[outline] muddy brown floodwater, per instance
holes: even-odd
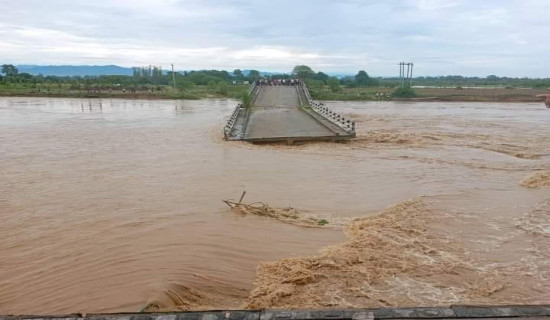
[[[295,146],[228,143],[221,141],[221,127],[237,102],[226,100],[168,101],[51,99],[41,98],[1,98],[0,103],[0,314],[135,311],[147,305],[152,309],[402,306],[460,303],[550,303],[550,174],[550,112],[538,103],[451,103],[333,102],[326,105],[357,120],[358,138],[350,143],[318,143]],[[301,214],[330,222],[322,228],[305,228],[264,216],[237,214],[220,200],[239,197],[245,189],[247,202],[263,201],[276,208],[296,208]]]

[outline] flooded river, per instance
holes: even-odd
[[[318,143],[293,146],[222,142],[222,126],[237,102],[228,100],[167,101],[0,98],[0,313],[50,313],[136,311],[148,305],[154,309],[399,306],[462,303],[550,303],[550,188],[546,187],[550,165],[550,112],[539,103],[333,102],[327,105],[357,121],[358,139],[348,143]],[[306,228],[263,217],[233,213],[221,200],[238,197],[246,189],[246,202],[261,201],[278,208],[292,207],[330,222],[326,228]]]

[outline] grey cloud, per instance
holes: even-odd
[[[396,73],[396,63],[401,60],[414,61],[417,74],[430,75],[458,74],[479,75],[495,74],[513,76],[548,77],[547,67],[550,63],[550,45],[542,40],[550,29],[550,22],[541,13],[550,10],[550,2],[543,0],[526,0],[521,2],[510,0],[464,1],[420,0],[358,1],[301,0],[241,1],[204,0],[127,0],[111,1],[53,0],[49,1],[27,0],[0,0],[0,6],[5,13],[0,24],[0,59],[4,62],[20,64],[33,63],[39,64],[112,63],[128,66],[147,64],[168,65],[173,62],[182,69],[207,68],[255,68],[274,71],[289,71],[293,65],[305,63],[328,72],[353,72],[363,68],[373,75],[392,75]]]

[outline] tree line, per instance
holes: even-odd
[[[319,87],[324,85],[328,85],[331,91],[336,92],[342,91],[342,86],[353,88],[356,87],[374,87],[380,84],[378,80],[369,76],[367,72],[361,69],[355,76],[348,76],[340,78],[330,76],[322,72],[315,72],[308,66],[304,65],[300,65],[293,68],[292,74],[300,78],[305,79],[309,86],[315,87]]]
[[[117,75],[87,76],[53,76],[33,75],[26,73],[19,73],[15,65],[3,64],[0,77],[5,82],[19,83],[38,82],[66,83],[71,82],[96,82],[99,84],[111,83],[140,85],[144,84],[163,85],[172,85],[175,78],[176,84],[181,83],[190,82],[196,85],[208,85],[208,83],[215,82],[247,81],[251,82],[263,78],[277,78],[282,79],[295,78],[299,78],[312,81],[319,81],[324,84],[328,84],[332,81],[336,80],[339,84],[351,86],[374,86],[378,85],[378,80],[371,78],[365,71],[361,71],[354,77],[346,77],[339,79],[335,77],[331,77],[323,72],[314,72],[310,67],[303,65],[295,66],[291,73],[263,75],[257,70],[249,70],[246,73],[239,69],[234,70],[230,73],[224,70],[207,70],[175,72],[172,76],[172,71],[164,72],[160,66],[133,67],[133,76]]]
[[[174,85],[174,81],[177,87],[188,87],[194,85],[216,85],[220,83],[228,84],[233,81],[254,81],[260,77],[260,72],[256,70],[250,70],[246,76],[241,70],[237,69],[231,74],[226,71],[210,70],[175,72],[170,71],[166,72],[159,66],[133,67],[133,75],[111,75],[89,76],[53,76],[33,75],[26,73],[20,73],[14,65],[5,64],[1,66],[0,77],[0,83],[7,84],[40,84],[44,83],[49,84],[71,84],[71,85],[103,87],[108,86],[122,86],[127,87],[149,85],[159,86],[160,85]]]
[[[182,91],[195,85],[204,86],[215,86],[224,87],[235,81],[242,82],[246,81],[251,82],[263,78],[271,78],[286,79],[294,77],[303,79],[313,88],[327,86],[334,92],[340,92],[345,87],[351,88],[362,87],[397,87],[399,82],[397,77],[390,78],[372,77],[365,71],[361,70],[353,76],[347,76],[339,78],[332,76],[320,71],[314,71],[311,67],[304,65],[295,66],[290,73],[263,75],[257,70],[243,71],[237,68],[231,72],[223,70],[206,70],[177,72],[165,71],[159,66],[134,67],[132,76],[120,75],[82,76],[52,76],[34,75],[19,72],[16,66],[9,64],[3,64],[0,71],[0,84],[30,84],[34,85],[41,84],[68,84],[74,87],[107,87],[120,86],[125,87],[148,86],[175,86]],[[504,86],[517,87],[550,88],[550,78],[539,79],[500,77],[493,75],[485,77],[466,77],[454,75],[452,76],[424,77],[417,77],[412,79],[413,85],[426,86],[450,86],[454,87],[473,86]]]

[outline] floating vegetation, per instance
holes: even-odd
[[[245,215],[251,215],[262,216],[277,220],[284,223],[306,227],[324,227],[329,225],[330,223],[327,219],[323,219],[312,216],[307,216],[296,209],[291,207],[285,208],[274,208],[262,202],[257,202],[248,204],[242,202],[247,191],[244,191],[239,201],[237,202],[230,199],[228,200],[223,200],[231,209]]]

